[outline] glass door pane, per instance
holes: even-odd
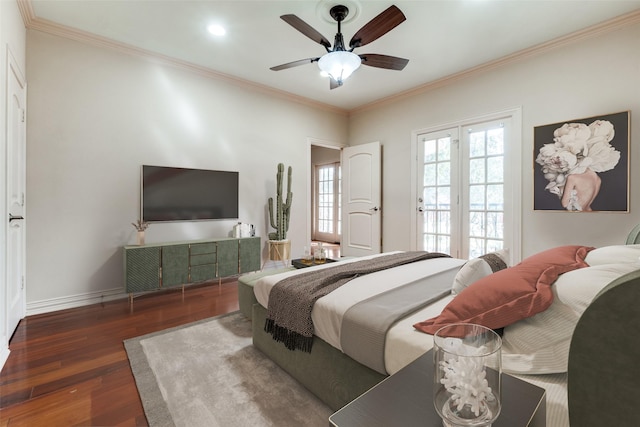
[[[315,176],[315,199],[316,201],[315,210],[314,239],[329,242],[339,242],[341,230],[341,169],[339,163],[317,166]]]
[[[504,123],[498,122],[492,122],[467,127],[464,131],[465,138],[463,142],[463,158],[469,159],[465,164],[463,180],[467,185],[466,198],[469,202],[464,204],[463,214],[465,229],[468,239],[463,251],[465,257],[474,258],[486,253],[504,248],[504,225],[505,203],[504,197],[505,143]]]
[[[451,226],[457,224],[457,190],[456,185],[457,153],[458,133],[456,128],[444,131],[423,134],[418,136],[418,184],[417,204],[418,208],[417,223],[418,238],[417,249],[422,250],[451,254],[457,252],[457,230]]]

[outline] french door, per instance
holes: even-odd
[[[313,239],[328,242],[340,242],[341,230],[341,170],[340,163],[333,163],[329,164],[315,166],[315,174],[314,183],[315,191],[314,234]]]
[[[515,171],[520,162],[519,151],[513,146],[520,143],[514,136],[512,118],[508,116],[439,130],[417,133],[416,138],[416,247],[422,250],[443,252],[459,258],[468,259],[503,248],[508,247],[519,257],[519,225],[520,200],[516,190],[519,186],[519,172]]]
[[[457,127],[444,130],[418,135],[418,191],[417,198],[419,215],[417,225],[418,249],[445,253],[457,256],[461,234],[459,223],[460,210],[458,204],[459,197],[458,172],[460,168],[458,152],[459,139]]]

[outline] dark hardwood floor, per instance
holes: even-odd
[[[122,340],[238,310],[237,280],[225,280],[220,288],[217,281],[208,284],[186,287],[183,294],[179,289],[147,294],[135,298],[132,309],[127,299],[28,317],[21,321],[10,343],[11,354],[0,375],[0,427],[27,426],[143,426],[147,423]]]

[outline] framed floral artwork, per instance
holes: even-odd
[[[630,111],[580,119],[534,127],[534,210],[552,210],[578,212],[607,211],[618,212],[628,212],[629,204],[629,163]]]

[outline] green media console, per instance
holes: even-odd
[[[123,251],[124,257],[124,276],[126,292],[129,294],[132,303],[134,293],[151,291],[216,279],[220,282],[221,278],[259,270],[261,263],[261,244],[260,237],[251,237],[247,238],[225,238],[153,244],[138,246],[125,246]]]

